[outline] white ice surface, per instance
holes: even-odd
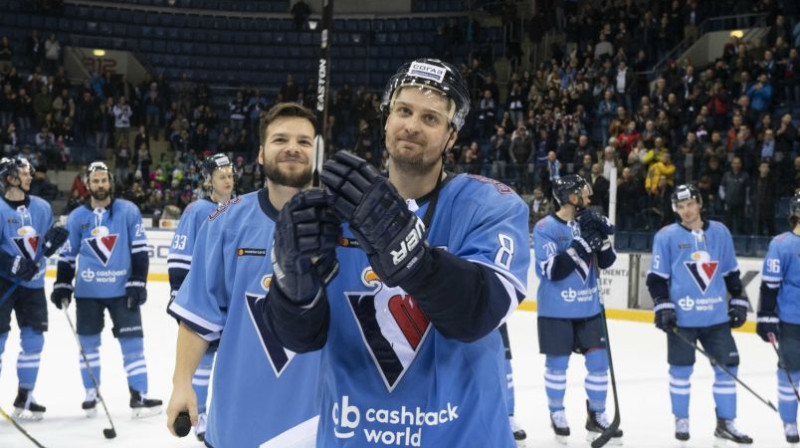
[[[50,306],[50,319],[35,396],[48,409],[42,422],[24,422],[23,426],[47,448],[75,448],[108,447],[123,448],[202,447],[192,435],[184,439],[174,438],[166,431],[164,414],[141,420],[130,420],[129,397],[118,343],[112,337],[108,320],[101,349],[102,369],[102,389],[116,427],[117,439],[105,440],[101,431],[109,425],[102,411],[94,419],[87,419],[80,408],[84,393],[79,373],[78,349],[62,311]],[[678,447],[673,435],[674,425],[670,409],[666,355],[666,336],[652,325],[630,322],[610,321],[610,334],[620,397],[624,446],[640,448]],[[528,447],[563,447],[554,441],[549,423],[543,377],[544,359],[538,352],[535,312],[517,311],[510,319],[509,324],[514,360],[517,418],[528,434]],[[167,401],[170,393],[177,325],[165,312],[168,283],[151,282],[148,287],[149,299],[144,308],[145,353],[149,370],[150,396]],[[735,337],[741,354],[740,376],[758,392],[776,404],[776,358],[772,349],[753,334],[736,333]],[[711,384],[714,376],[707,362],[699,357],[692,380],[691,419],[692,438],[687,447],[712,447],[715,421]],[[739,427],[755,439],[754,447],[786,447],[779,416],[739,387]],[[572,433],[569,442],[570,447],[589,447],[584,439],[585,405],[583,357],[572,357],[565,402]],[[19,351],[18,329],[13,323],[3,356],[3,370],[0,376],[0,407],[10,414],[17,387],[16,358]],[[0,448],[28,448],[34,446],[6,421],[0,418]],[[613,412],[611,396],[609,392],[609,411]],[[51,290],[52,279],[48,281],[47,292]],[[69,308],[74,319],[74,305]]]

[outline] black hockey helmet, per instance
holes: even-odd
[[[552,188],[552,194],[560,206],[569,204],[569,196],[574,194],[580,197],[583,189],[588,188],[589,192],[589,195],[592,195],[592,187],[582,176],[575,174],[570,174],[553,179]]]
[[[672,193],[671,198],[672,208],[674,212],[677,212],[677,204],[682,201],[692,199],[694,199],[701,207],[703,203],[701,195],[698,189],[694,185],[690,184],[682,184],[675,188],[674,192]]]
[[[427,58],[421,58],[403,64],[387,83],[385,88],[379,110],[387,117],[397,93],[401,87],[409,87],[428,88],[442,93],[452,101],[449,119],[452,125],[458,131],[463,125],[470,108],[470,96],[466,81],[456,67],[439,59]]]
[[[228,156],[222,153],[218,153],[208,157],[201,162],[201,173],[206,181],[210,181],[214,171],[226,167],[232,167],[233,165]]]
[[[33,165],[25,158],[18,156],[16,157],[5,157],[0,160],[0,186],[4,191],[8,186],[8,177],[19,177],[19,170],[23,169],[27,169],[32,176],[35,171]]]

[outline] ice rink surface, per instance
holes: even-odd
[[[201,447],[192,434],[184,439],[176,439],[167,432],[165,415],[132,421],[128,404],[129,398],[119,346],[112,336],[108,319],[101,348],[102,372],[101,389],[116,425],[117,439],[105,440],[101,431],[109,425],[101,409],[94,419],[87,419],[80,408],[85,393],[79,375],[79,351],[63,312],[50,305],[50,319],[35,397],[48,409],[42,422],[24,422],[23,426],[47,448],[78,448],[109,447],[122,448]],[[679,447],[673,436],[674,424],[670,409],[666,355],[666,336],[652,325],[632,322],[610,321],[610,334],[620,398],[624,446],[639,448]],[[563,447],[554,440],[550,427],[543,378],[544,357],[538,354],[535,312],[517,311],[509,320],[515,371],[517,418],[528,434],[528,447]],[[151,282],[148,287],[149,299],[144,308],[145,353],[149,370],[150,396],[163,399],[166,405],[170,392],[175,353],[176,324],[165,312],[168,295],[168,283]],[[763,396],[776,404],[776,357],[770,346],[753,334],[734,333],[741,356],[740,377]],[[685,447],[713,447],[715,419],[711,387],[714,373],[705,359],[699,356],[692,379],[691,420],[691,440]],[[738,427],[755,439],[754,447],[787,447],[778,415],[738,386],[739,410]],[[583,383],[585,372],[582,357],[572,357],[565,401],[572,433],[567,446],[588,448],[583,427],[586,416]],[[0,407],[10,414],[17,387],[16,358],[19,351],[19,332],[13,324],[3,357],[3,370],[0,376]],[[26,448],[34,446],[6,421],[0,418],[0,448]],[[609,410],[613,413],[611,396],[609,392]],[[45,291],[51,291],[51,278]],[[69,309],[74,320],[74,305]]]

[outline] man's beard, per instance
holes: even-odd
[[[311,166],[298,173],[291,173],[281,170],[277,163],[267,163],[265,166],[265,173],[267,178],[278,185],[294,188],[303,188],[310,184],[312,179],[312,173]]]
[[[412,154],[406,154],[400,150],[389,150],[391,164],[400,171],[410,174],[421,175],[427,174],[434,170],[439,162],[443,160],[441,158],[437,158],[430,161],[425,161],[423,152]]]
[[[93,199],[98,201],[102,201],[107,199],[111,193],[107,190],[101,190],[95,191],[91,190],[90,193]]]

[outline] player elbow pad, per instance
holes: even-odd
[[[760,288],[759,313],[774,313],[777,306],[777,297],[779,290],[779,284],[775,283],[762,282]]]
[[[149,268],[149,260],[147,252],[139,252],[131,254],[131,271],[130,280],[146,282]]]
[[[743,291],[743,287],[741,282],[739,270],[734,270],[736,271],[732,271],[724,277],[727,290],[732,297],[741,297]]]
[[[318,300],[309,308],[300,307],[292,303],[275,284],[270,290],[266,299],[257,302],[261,308],[260,312],[261,320],[271,334],[286,348],[297,353],[304,353],[322,349],[327,341],[328,330],[330,323],[330,311],[328,301],[324,299]]]
[[[668,280],[654,273],[649,273],[646,282],[649,292],[654,301],[661,300],[669,300],[669,285]]]
[[[428,262],[419,270],[419,274],[402,286],[415,300],[435,328],[446,337],[466,342],[470,342],[484,337],[496,328],[507,314],[514,300],[513,307],[521,301],[520,294],[516,293],[517,297],[510,297],[507,289],[493,269],[463,259],[439,249],[433,249]]]

